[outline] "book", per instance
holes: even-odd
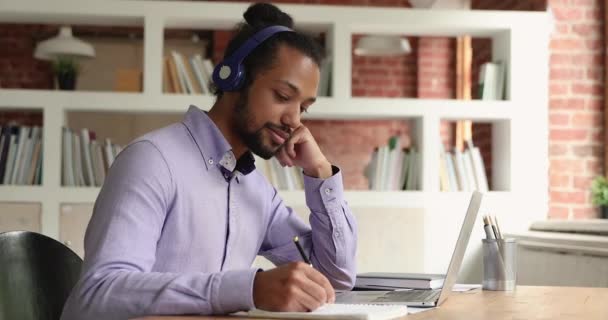
[[[19,132],[18,137],[16,142],[17,146],[16,152],[12,161],[12,169],[10,178],[8,184],[17,184],[18,180],[18,174],[21,169],[21,159],[22,161],[24,151],[23,150],[25,147],[27,138],[29,134],[30,128],[26,126],[19,127]]]
[[[472,165],[472,169],[475,180],[476,181],[477,189],[482,192],[487,192],[489,189],[487,178],[485,170],[485,167],[482,156],[480,152],[480,149],[472,144],[472,140],[468,142],[469,147],[469,151],[468,156],[470,157],[470,161]]]
[[[185,68],[181,54],[175,51],[171,51],[171,56],[172,54],[174,64],[176,68],[177,73],[177,77],[178,77],[182,93],[192,93],[192,84],[188,82],[188,80]]]
[[[9,151],[9,148],[12,142],[11,138],[16,127],[10,125],[3,128],[2,136],[3,142],[0,147],[0,184],[3,184],[4,175],[6,168]]]
[[[408,315],[408,310],[407,306],[401,305],[382,305],[360,304],[326,304],[313,311],[309,312],[274,312],[255,309],[245,312],[240,312],[234,315],[241,316],[259,318],[297,319],[349,319],[372,320],[395,319]]]
[[[82,159],[83,165],[82,167],[84,172],[85,184],[87,186],[95,186],[95,180],[93,170],[92,158],[91,155],[90,150],[91,134],[87,128],[83,128],[81,131],[81,139],[80,141],[81,145]]]
[[[73,161],[72,159],[74,172],[75,182],[75,186],[86,186],[83,169],[83,165],[80,136],[74,132],[72,141],[73,145]]]
[[[410,149],[408,163],[408,175],[406,183],[404,190],[418,190],[418,173],[419,167],[420,155],[413,146]]]
[[[317,96],[331,96],[331,76],[332,62],[331,58],[325,58],[321,63],[319,84],[318,85]]]
[[[202,59],[199,53],[196,55],[190,58],[190,63],[195,76],[198,82],[199,87],[202,94],[208,94],[210,93],[207,80],[204,73],[202,63]]]
[[[17,142],[19,131],[19,127],[14,127],[11,133],[9,141],[9,148],[7,154],[5,171],[2,183],[6,185],[10,183],[14,166],[15,157],[18,146],[18,142]]]
[[[174,58],[170,57],[167,57],[167,63],[169,71],[170,78],[172,86],[171,87],[173,90],[172,89],[171,93],[184,93],[185,91],[184,87],[182,87],[182,83],[179,77],[176,64]]]
[[[73,135],[72,131],[68,128],[63,127],[63,161],[62,165],[63,169],[63,186],[76,186],[74,171],[73,156]]]
[[[357,275],[355,287],[358,288],[389,288],[396,289],[401,288],[424,289],[437,289],[442,287],[446,276],[442,274],[428,274],[406,273],[371,273],[364,273]]]
[[[37,184],[36,179],[36,174],[40,160],[42,157],[42,139],[38,138],[35,144],[31,163],[30,164],[30,168],[28,172],[28,175],[24,184],[33,185]]]
[[[163,56],[163,92],[166,93],[174,93],[176,92],[172,81],[170,68],[169,63],[169,58],[165,56],[164,58]]]

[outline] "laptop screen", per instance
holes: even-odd
[[[482,197],[482,193],[474,191],[471,198],[461,229],[448,269],[442,290],[441,291],[437,305],[442,304],[444,300],[448,297],[457,279],[458,274],[474,225],[481,205]]]

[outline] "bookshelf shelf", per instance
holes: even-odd
[[[493,182],[499,181],[499,191],[488,192],[483,204],[493,212],[500,212],[511,219],[507,226],[513,232],[527,228],[530,222],[545,218],[548,210],[548,77],[549,19],[543,12],[427,10],[345,6],[292,4],[279,6],[292,15],[299,26],[308,31],[325,33],[325,46],[333,57],[330,84],[333,96],[320,98],[305,119],[359,120],[382,119],[401,119],[412,124],[411,132],[413,143],[421,153],[420,191],[346,191],[346,199],[354,208],[369,208],[380,217],[384,212],[372,208],[384,208],[411,209],[422,208],[426,210],[423,225],[413,226],[424,233],[424,238],[417,246],[424,249],[424,265],[440,267],[448,262],[436,257],[450,257],[449,247],[443,251],[436,249],[446,247],[431,235],[437,232],[437,224],[446,225],[440,232],[455,233],[446,227],[458,224],[461,216],[451,213],[467,205],[469,192],[440,192],[438,170],[440,163],[440,129],[443,121],[466,120],[492,123]],[[27,0],[8,0],[0,3],[0,23],[38,23],[143,27],[143,91],[138,93],[12,89],[0,89],[0,110],[41,110],[43,114],[44,156],[42,186],[0,186],[0,202],[38,202],[42,204],[42,233],[59,239],[59,216],[62,203],[94,202],[100,188],[61,187],[61,147],[62,127],[68,125],[69,112],[132,113],[160,113],[183,114],[191,103],[206,111],[216,99],[210,95],[164,94],[162,90],[164,31],[171,28],[215,30],[228,30],[241,20],[248,3],[143,1],[97,2],[84,6],[76,0],[58,0],[50,2]],[[374,33],[413,36],[466,36],[492,38],[492,59],[507,62],[506,101],[352,97],[352,39],[353,35]],[[279,191],[288,205],[305,205],[303,191]]]
[[[465,192],[433,192],[411,191],[390,191],[386,192],[374,191],[351,191],[347,190],[345,193],[345,198],[351,206],[358,207],[372,207],[377,208],[381,207],[400,208],[423,208],[433,201],[448,201],[448,202],[467,197],[471,193]],[[61,203],[94,203],[100,190],[100,187],[60,187],[56,188],[52,187],[34,186],[2,186],[0,189],[0,202],[42,202],[41,199],[51,196],[56,198]],[[279,192],[286,203],[291,206],[305,206],[305,199],[303,191],[291,191],[279,190]],[[497,199],[505,199],[509,197],[510,192],[505,192],[493,191],[486,194],[489,197]]]
[[[433,99],[392,98],[347,98],[343,99],[327,97],[319,97],[313,108],[305,115],[305,119],[337,119],[342,120],[373,119],[414,118],[427,116],[451,120],[465,119],[476,120],[507,120],[522,114],[515,103],[507,101],[488,101],[476,100],[468,101]],[[0,108],[9,106],[13,109],[26,109],[31,110],[37,107],[44,108],[50,112],[79,110],[80,111],[113,111],[136,112],[184,112],[190,104],[194,104],[206,111],[215,101],[215,97],[210,95],[121,93],[82,91],[69,92],[49,90],[15,89],[1,89],[0,94]]]

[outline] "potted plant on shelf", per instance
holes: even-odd
[[[600,207],[601,211],[601,218],[608,219],[608,179],[604,176],[598,176],[593,180],[591,188],[592,196],[592,200],[593,204]]]
[[[53,64],[53,69],[57,82],[58,86],[60,90],[74,90],[76,85],[76,81],[78,72],[78,65],[76,61],[72,58],[62,57],[58,57]]]

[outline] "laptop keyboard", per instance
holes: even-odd
[[[401,302],[399,301],[413,302],[434,301],[438,299],[441,290],[410,290],[406,291],[393,291],[387,293],[381,297],[377,298],[374,302]]]

